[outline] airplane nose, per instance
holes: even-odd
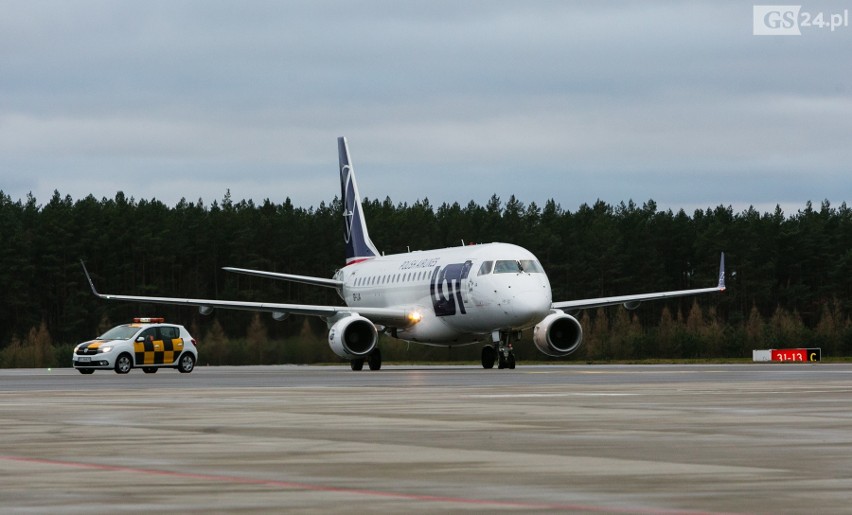
[[[522,325],[538,321],[544,318],[551,311],[551,298],[544,289],[537,289],[535,290],[527,290],[517,293],[514,297],[511,304],[511,309],[515,325]]]

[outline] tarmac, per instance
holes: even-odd
[[[852,502],[852,364],[764,364],[745,365],[588,365],[522,366],[514,370],[485,370],[468,366],[425,367],[386,366],[380,371],[351,372],[347,366],[199,367],[190,375],[163,369],[156,374],[99,372],[86,377],[71,369],[0,371],[0,513],[259,513],[428,512],[731,513],[849,513]]]

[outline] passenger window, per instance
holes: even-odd
[[[158,329],[159,333],[157,339],[165,341],[170,341],[173,339],[179,338],[179,332],[177,328],[173,327],[160,327]]]
[[[493,265],[493,261],[487,261],[483,262],[479,270],[477,275],[481,276],[483,275],[487,275],[491,273]]]

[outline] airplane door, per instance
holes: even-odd
[[[460,293],[464,306],[470,306],[472,302],[472,298],[473,280],[470,276],[470,271],[472,267],[472,260],[467,260],[463,266],[459,277],[460,289]]]

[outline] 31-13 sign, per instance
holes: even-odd
[[[790,362],[817,362],[821,360],[821,349],[817,348],[799,348],[795,349],[776,349],[772,350],[771,357],[771,361]]]

